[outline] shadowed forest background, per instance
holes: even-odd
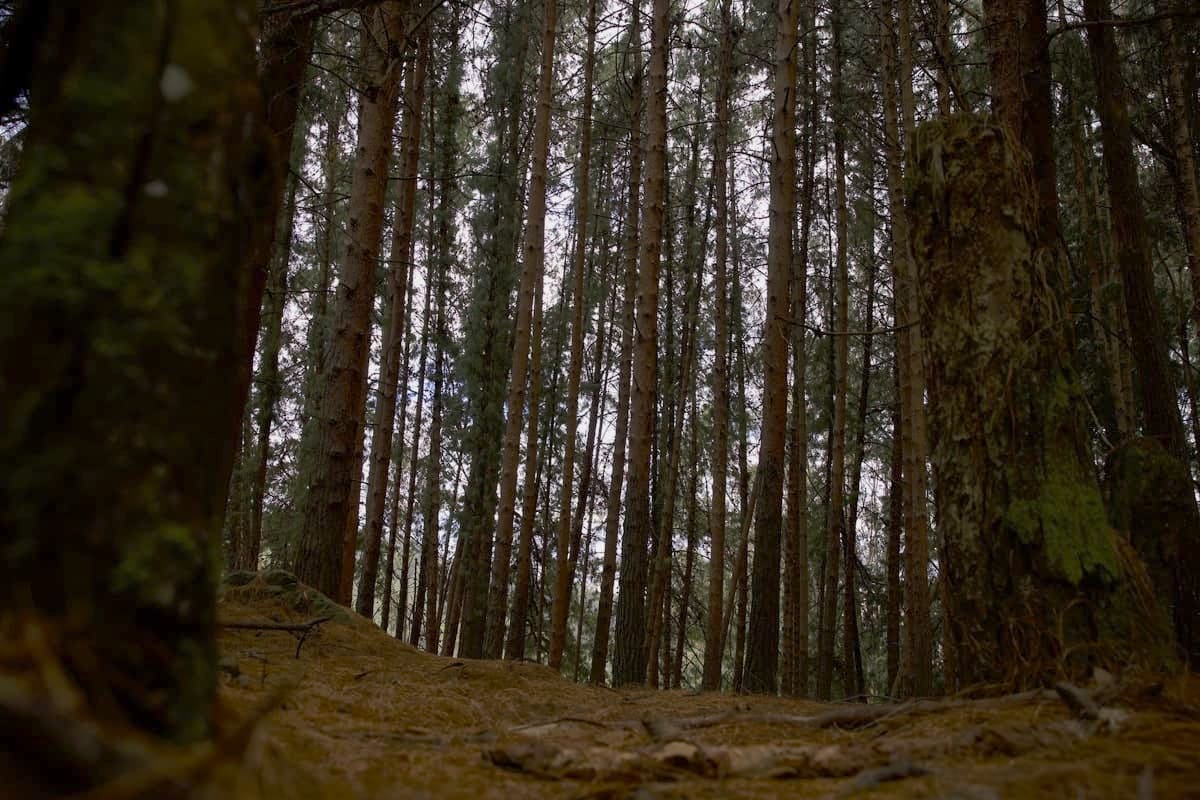
[[[215,774],[247,753],[261,728],[290,759],[337,762],[347,785],[452,794],[428,749],[453,752],[484,787],[522,792],[693,780],[685,795],[762,794],[759,779],[844,780],[809,788],[821,795],[919,778],[917,793],[943,791],[968,722],[992,713],[995,727],[963,744],[975,788],[1018,786],[981,765],[990,753],[1109,753],[1068,782],[1031,768],[1020,791],[1113,791],[1086,776],[1120,774],[1120,791],[1183,796],[1200,778],[1179,754],[1200,743],[1195,667],[1200,661],[1200,373],[1200,13],[1189,0],[781,0],[777,3],[579,0],[173,0],[0,3],[0,548],[2,776],[20,774],[21,797],[92,791],[105,798],[223,790]],[[389,759],[377,731],[407,704],[408,771],[346,766]],[[262,797],[344,789],[268,775],[258,755]],[[562,681],[611,687],[654,711],[636,724],[604,694]],[[1068,728],[1042,729],[1030,722],[1050,706]],[[787,730],[838,731],[785,746]],[[291,738],[305,718],[327,739]],[[756,695],[747,705],[703,691]]]

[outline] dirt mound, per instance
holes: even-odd
[[[889,705],[820,704],[789,699],[596,688],[576,685],[535,664],[443,658],[416,651],[362,619],[297,584],[280,592],[265,574],[224,590],[221,619],[264,628],[224,628],[220,639],[223,657],[222,721],[231,730],[261,715],[227,792],[244,798],[601,797],[824,797],[855,796],[992,798],[1029,797],[1200,797],[1200,688],[1195,680],[1102,679],[1067,702],[1053,691],[981,700],[960,699]]]

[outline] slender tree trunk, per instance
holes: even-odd
[[[629,460],[620,582],[616,612],[616,643],[613,662],[613,684],[644,683],[646,666],[645,600],[648,540],[652,524],[650,509],[650,455],[654,423],[658,292],[658,273],[662,250],[666,165],[666,106],[670,0],[653,0],[644,208],[644,219],[639,242],[639,262],[637,287],[636,340],[633,359],[629,435]]]
[[[504,423],[504,412],[512,335],[509,302],[516,283],[516,268],[521,244],[523,176],[525,172],[520,131],[525,109],[525,69],[529,47],[528,24],[537,6],[512,0],[506,1],[496,35],[505,57],[494,65],[489,76],[497,135],[489,160],[497,181],[491,189],[490,236],[485,250],[486,266],[476,272],[463,338],[469,349],[460,363],[465,380],[473,422],[467,439],[472,461],[465,496],[463,517],[468,556],[462,569],[467,617],[478,619],[477,606],[486,606],[490,586],[492,539],[494,534]],[[486,643],[489,620],[484,619]]]
[[[1124,82],[1120,71],[1120,57],[1112,29],[1107,26],[1089,26],[1086,31],[1097,90],[1103,159],[1110,200],[1116,256],[1119,264],[1131,337],[1131,350],[1138,366],[1137,384],[1147,437],[1155,439],[1181,466],[1190,464],[1190,456],[1178,403],[1178,390],[1167,352],[1166,328],[1154,288],[1152,255],[1139,183]],[[1191,657],[1200,656],[1200,580],[1193,571],[1200,554],[1194,552],[1195,531],[1182,531],[1171,547],[1170,570],[1156,572],[1158,596],[1172,608],[1178,642]],[[1112,15],[1108,0],[1084,0],[1084,11],[1089,20],[1111,19]],[[1186,516],[1193,525],[1196,519],[1195,496],[1191,496]]]
[[[1125,85],[1120,72],[1120,58],[1112,30],[1106,26],[1088,26],[1087,36],[1099,98],[1097,110],[1100,119],[1104,166],[1109,189],[1114,241],[1130,324],[1131,344],[1138,367],[1137,383],[1147,434],[1156,439],[1175,457],[1186,463],[1188,458],[1185,435],[1177,403],[1177,388],[1168,360],[1162,311],[1154,294],[1152,262],[1127,106]],[[1108,0],[1085,0],[1085,12],[1090,20],[1110,19],[1112,15]]]
[[[392,450],[393,468],[395,473],[389,516],[389,549],[385,567],[384,594],[382,600],[382,629],[387,632],[392,601],[392,592],[400,506],[406,436],[409,386],[411,375],[409,360],[409,344],[411,336],[413,309],[413,279],[415,272],[415,258],[410,257],[408,269],[405,320],[405,328],[402,338],[401,375],[399,381],[399,387],[402,394],[398,413],[399,425]],[[406,618],[409,583],[411,538],[406,535],[401,544],[401,574],[399,599],[396,603],[396,639],[404,639],[404,625]],[[414,430],[419,425],[419,421],[414,421]]]
[[[539,416],[541,404],[543,300],[542,279],[539,275],[534,298],[532,351],[530,367],[529,418],[526,447],[525,482],[523,496],[515,586],[504,656],[509,659],[519,659],[524,657],[527,634],[527,621],[531,583],[532,549],[538,490],[538,454]]]
[[[858,418],[855,430],[854,459],[849,482],[849,499],[847,505],[848,522],[843,539],[846,573],[844,593],[843,646],[847,661],[845,693],[849,697],[859,697],[865,702],[865,680],[862,661],[858,614],[858,600],[855,588],[858,570],[857,537],[862,470],[866,452],[866,434],[870,396],[874,337],[871,332],[875,324],[874,311],[876,287],[875,227],[872,223],[868,235],[868,250],[866,256],[866,278],[867,290],[863,328],[867,332],[863,337],[862,362],[857,406]],[[875,186],[874,161],[867,165],[867,186]]]
[[[761,495],[756,509],[754,573],[745,687],[752,692],[775,693],[777,686],[779,607],[784,450],[787,422],[788,322],[795,227],[795,101],[797,40],[800,0],[779,0],[775,10],[776,20],[768,251],[766,319],[764,323],[764,381],[762,423],[758,469],[762,479]]]
[[[1175,170],[1181,209],[1181,219],[1187,256],[1187,262],[1192,284],[1190,316],[1200,335],[1200,189],[1198,183],[1193,134],[1189,124],[1188,111],[1188,93],[1184,69],[1189,60],[1187,50],[1179,30],[1179,22],[1165,15],[1160,23],[1162,36],[1166,45],[1167,82],[1173,152],[1176,159]],[[1156,8],[1165,13],[1175,6],[1182,11],[1184,4],[1170,0],[1157,0]]]
[[[929,608],[926,461],[924,346],[919,318],[915,265],[908,252],[909,222],[903,196],[902,152],[901,131],[905,142],[910,142],[914,125],[911,48],[909,37],[908,0],[899,0],[898,33],[889,36],[890,25],[885,24],[883,95],[889,202],[892,224],[893,266],[899,372],[902,432],[903,505],[905,529],[905,645],[902,649],[902,693],[921,697],[932,692],[932,632]],[[884,0],[885,20],[891,17],[892,0]],[[900,91],[901,124],[897,116],[897,84]]]
[[[302,530],[295,571],[299,579],[338,601],[348,604],[351,587],[345,582],[345,561],[353,558],[353,543],[345,540],[358,505],[361,459],[356,460],[366,398],[366,373],[375,282],[383,220],[383,206],[400,78],[400,59],[396,53],[380,50],[379,41],[403,42],[402,4],[391,0],[368,14],[361,39],[369,84],[361,99],[359,113],[359,141],[356,155],[346,243],[341,266],[328,358],[322,377],[323,387],[316,436],[318,457],[304,501]]]
[[[432,327],[431,322],[433,279],[432,265],[427,257],[425,267],[425,292],[422,318],[422,333],[418,361],[417,397],[414,415],[414,433],[409,465],[409,479],[406,505],[404,538],[406,550],[411,539],[415,507],[417,477],[421,437],[420,433],[425,395],[429,341]],[[418,647],[422,628],[425,593],[427,583],[426,560],[423,556],[419,562],[409,639],[410,646]]]
[[[792,634],[794,651],[792,694],[808,696],[810,666],[809,645],[810,570],[809,559],[808,500],[808,427],[806,401],[807,347],[806,333],[809,255],[811,229],[815,211],[814,197],[816,152],[820,101],[818,91],[816,57],[816,5],[808,1],[805,6],[803,52],[807,116],[803,134],[803,173],[801,177],[800,216],[800,232],[793,284],[792,368],[793,372],[791,443],[791,460],[789,478],[789,524],[796,562],[792,599],[795,608]]]
[[[671,678],[671,685],[677,688],[682,686],[683,653],[687,640],[688,619],[691,603],[694,565],[698,543],[697,516],[700,453],[698,438],[696,383],[691,384],[690,445],[689,451],[691,463],[686,528],[688,536],[682,587],[676,648]]]
[[[831,461],[827,537],[828,568],[825,575],[824,606],[818,651],[817,698],[826,700],[831,698],[834,654],[835,625],[839,566],[838,550],[850,551],[849,539],[854,534],[846,528],[845,454],[848,378],[849,321],[848,316],[849,277],[848,270],[848,221],[845,155],[845,116],[842,81],[842,21],[839,1],[833,7],[832,97],[835,185],[836,272],[835,285],[836,306],[831,328],[835,367],[834,391],[835,397],[831,436]],[[843,651],[844,672],[851,673],[850,652]],[[851,584],[852,562],[845,563],[847,586]],[[847,598],[852,599],[852,588],[847,588]]]
[[[732,295],[733,317],[735,324],[736,370],[738,382],[738,436],[739,500],[742,511],[741,532],[731,591],[729,608],[733,610],[732,597],[733,587],[737,589],[737,622],[735,638],[733,687],[735,692],[742,692],[744,681],[746,623],[749,601],[748,553],[750,530],[761,485],[761,478],[755,477],[753,492],[750,488],[750,473],[747,453],[749,420],[746,387],[746,355],[742,292],[741,250],[735,236],[735,244],[732,250],[732,262],[735,279]],[[736,193],[736,168],[730,174],[730,228],[738,232]]]
[[[599,685],[604,682],[610,634],[620,518],[621,494],[624,476],[631,390],[631,373],[633,353],[634,307],[637,288],[637,245],[639,237],[639,198],[641,179],[641,154],[642,80],[639,14],[634,14],[631,24],[630,42],[633,64],[630,79],[629,183],[626,207],[623,283],[621,354],[618,369],[618,391],[610,479],[606,507],[605,545],[591,666],[589,675],[591,683]]]
[[[685,221],[685,264],[691,266],[686,271],[684,297],[685,305],[679,374],[674,379],[676,387],[670,406],[670,432],[667,438],[666,466],[661,497],[662,509],[658,525],[660,545],[651,583],[651,610],[648,634],[648,684],[653,687],[657,686],[660,672],[657,666],[660,649],[670,641],[664,627],[670,618],[669,609],[671,581],[671,566],[670,553],[673,547],[674,525],[685,413],[695,373],[697,324],[699,307],[700,277],[703,271],[703,257],[700,245],[706,239],[712,216],[712,196],[708,193],[704,224],[697,229],[695,222],[697,185],[699,172],[699,144],[702,132],[696,131],[691,140],[691,156],[685,180],[688,187],[683,203],[687,209]],[[701,108],[702,97],[696,96],[696,107]],[[697,92],[702,91],[702,83],[697,81]]]
[[[544,263],[544,253],[547,161],[549,144],[555,39],[557,20],[557,0],[545,0],[543,11],[542,54],[533,135],[532,164],[524,248],[524,261],[519,290],[501,464],[499,510],[487,605],[477,604],[464,622],[463,641],[460,653],[463,657],[480,657],[486,652],[497,658],[502,649],[511,557],[517,476],[520,456],[519,441],[523,422],[535,286],[540,284]],[[486,630],[487,640],[485,644],[485,624],[490,617],[492,624]]]
[[[728,410],[730,399],[728,367],[729,322],[728,317],[728,169],[730,98],[733,75],[732,57],[735,39],[732,27],[731,0],[723,0],[720,7],[721,23],[721,41],[718,59],[716,114],[714,141],[713,182],[716,193],[713,308],[715,331],[712,383],[713,400],[712,501],[709,516],[710,538],[710,556],[705,651],[701,689],[708,691],[720,690],[722,667],[722,600],[725,565],[726,491],[728,479]]]
[[[591,136],[592,131],[593,75],[596,28],[596,0],[589,0],[587,21],[587,47],[584,63],[584,84],[582,118],[580,122],[578,168],[576,195],[576,224],[573,266],[571,341],[571,353],[568,371],[566,422],[562,468],[562,493],[558,529],[558,560],[551,615],[551,633],[548,663],[551,669],[560,670],[565,641],[567,617],[570,604],[573,563],[565,557],[570,547],[572,507],[578,414],[579,386],[582,372],[584,339],[584,281],[589,215]],[[581,505],[586,501],[582,495],[579,501]]]
[[[288,287],[288,273],[291,257],[298,181],[293,177],[288,180],[287,201],[283,211],[282,225],[268,279],[264,305],[260,371],[257,377],[258,386],[254,413],[257,435],[252,476],[250,522],[246,538],[237,557],[238,568],[257,571],[260,556],[267,470],[270,456],[270,437],[282,388],[279,366],[279,358],[282,342],[282,322]]]
[[[903,512],[902,451],[903,443],[899,385],[899,353],[894,351],[892,367],[895,399],[892,410],[892,425],[893,429],[888,508],[888,532],[886,556],[887,591],[886,638],[887,693],[894,692],[901,667],[901,609],[903,601],[900,578],[901,566],[901,541],[903,529]]]
[[[373,618],[388,477],[395,420],[396,397],[404,333],[407,325],[405,300],[412,259],[415,206],[426,73],[430,50],[430,26],[425,24],[420,35],[416,60],[408,76],[404,104],[404,119],[401,136],[401,179],[396,201],[396,210],[391,247],[390,281],[388,287],[390,314],[385,321],[375,406],[376,417],[373,435],[367,489],[365,544],[363,566],[358,586],[356,611],[369,619]]]

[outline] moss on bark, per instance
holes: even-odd
[[[1147,570],[1147,578],[1154,595],[1169,609],[1178,645],[1194,670],[1200,663],[1200,521],[1197,517],[1193,484],[1186,466],[1175,458],[1156,439],[1138,438],[1123,444],[1111,454],[1106,465],[1104,486],[1109,514],[1114,525],[1126,535]]]
[[[1161,625],[1134,623],[1140,615],[1157,622],[1158,612],[1129,596],[1129,562],[1107,517],[1086,444],[1079,382],[1073,373],[1066,301],[1053,277],[1062,270],[1057,245],[1038,242],[1035,185],[1025,152],[1009,131],[976,116],[960,115],[930,122],[918,129],[908,190],[913,213],[912,249],[920,271],[922,318],[930,373],[932,462],[939,477],[941,562],[947,587],[947,616],[960,684],[1003,681],[1027,685],[1082,668],[1097,659],[1124,661],[1140,657],[1145,636],[1158,642]]]
[[[216,668],[213,634],[220,523],[256,327],[261,278],[243,265],[261,246],[263,191],[273,183],[259,124],[261,109],[255,77],[253,0],[186,0],[165,4],[97,0],[82,10],[57,3],[40,38],[26,142],[0,245],[0,381],[5,399],[0,430],[0,458],[6,477],[0,489],[0,602],[7,615],[33,616],[61,632],[62,660],[83,686],[96,714],[122,716],[143,728],[176,740],[194,740],[209,733]]]

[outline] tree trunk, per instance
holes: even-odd
[[[1045,0],[983,0],[985,43],[987,47],[991,80],[993,111],[1017,138],[1037,167],[1035,177],[1037,208],[1037,229],[1042,242],[1058,242],[1057,194],[1054,144],[1052,127],[1051,72]],[[1059,263],[1057,273],[1047,275],[1059,287],[1065,287],[1066,274]],[[906,133],[912,128],[906,124]]]
[[[1175,170],[1181,209],[1181,219],[1187,256],[1187,262],[1192,284],[1190,317],[1200,334],[1200,188],[1198,184],[1193,134],[1188,120],[1188,93],[1184,70],[1189,58],[1177,21],[1165,15],[1160,23],[1162,35],[1166,45],[1167,82],[1173,151],[1176,161]],[[1183,8],[1183,3],[1170,0],[1157,0],[1156,7],[1165,13],[1173,7]]]
[[[340,602],[349,604],[350,587],[345,582],[344,560],[353,557],[353,543],[345,540],[358,506],[361,459],[357,459],[365,406],[367,361],[370,347],[371,314],[375,293],[385,194],[400,78],[400,57],[392,46],[389,52],[379,48],[379,41],[403,42],[402,4],[390,0],[365,18],[362,45],[368,86],[360,101],[358,149],[356,153],[345,250],[343,254],[327,360],[323,369],[320,411],[316,425],[316,462],[303,505],[303,524],[295,568],[298,579]]]
[[[373,618],[389,467],[394,429],[397,387],[407,322],[405,301],[412,261],[415,208],[426,73],[430,50],[430,26],[426,24],[421,32],[416,60],[410,71],[404,102],[404,119],[401,136],[401,180],[397,195],[391,247],[390,279],[388,287],[390,314],[385,321],[375,406],[375,419],[367,489],[365,543],[362,573],[359,580],[356,611],[368,619]]]
[[[384,584],[385,590],[382,600],[382,629],[388,631],[390,610],[393,602],[392,591],[397,534],[399,526],[399,514],[406,436],[409,386],[411,375],[409,360],[409,343],[411,335],[413,311],[413,277],[415,273],[415,259],[410,257],[409,274],[406,282],[408,289],[406,297],[405,327],[402,337],[401,373],[398,385],[403,394],[398,412],[399,424],[392,450],[393,466],[395,474],[389,517],[389,545]],[[411,552],[411,539],[406,535],[401,544],[401,581],[399,599],[396,603],[396,638],[402,640],[404,636],[404,622],[406,618]],[[415,430],[420,421],[413,421]]]
[[[644,221],[640,237],[637,291],[636,340],[633,359],[629,435],[629,459],[620,582],[616,612],[616,644],[613,661],[613,683],[619,685],[645,682],[646,660],[645,601],[648,539],[652,525],[650,510],[650,454],[654,420],[658,293],[658,274],[663,241],[663,225],[666,172],[666,106],[670,0],[653,0],[646,162],[645,169]]]
[[[576,440],[578,422],[579,388],[583,365],[584,327],[584,278],[587,243],[590,192],[591,122],[593,99],[593,75],[596,29],[596,0],[589,0],[586,35],[587,43],[583,77],[584,85],[582,116],[580,122],[578,168],[575,215],[576,219],[572,296],[571,353],[568,373],[566,423],[562,469],[562,492],[558,531],[558,560],[551,615],[551,634],[548,663],[551,669],[558,670],[561,666],[570,601],[573,564],[565,557],[570,547]],[[581,505],[587,500],[582,495],[579,500]]]
[[[540,284],[544,263],[547,160],[549,144],[555,39],[557,20],[557,0],[545,0],[543,11],[542,54],[533,135],[531,176],[527,208],[523,267],[519,286],[509,390],[502,450],[499,509],[487,604],[473,606],[474,613],[464,620],[463,639],[460,656],[479,657],[486,653],[498,658],[504,641],[504,618],[507,605],[521,431],[523,423],[535,286]],[[488,617],[493,624],[484,631]]]
[[[959,685],[1002,682],[1020,687],[1089,672],[1093,663],[1153,662],[1163,648],[1160,620],[1145,611],[1156,603],[1141,590],[1146,570],[1125,540],[1109,528],[1086,442],[1086,430],[1077,412],[1081,394],[1071,367],[1069,320],[1063,299],[1046,276],[1059,252],[1057,242],[1042,243],[1039,230],[1040,199],[1033,193],[1031,161],[1007,128],[964,115],[924,124],[909,186],[914,220],[912,251],[920,268],[921,312],[927,330],[931,373],[936,389],[931,406],[934,461],[941,489],[947,617]]]
[[[790,287],[795,229],[795,125],[796,47],[800,0],[779,0],[775,10],[776,20],[768,249],[766,319],[764,323],[764,380],[762,422],[758,469],[762,483],[755,518],[755,552],[745,688],[752,692],[775,693],[778,661],[779,603],[784,452],[787,422],[788,325],[786,321],[790,312]]]
[[[618,368],[618,395],[614,430],[611,472],[606,507],[605,545],[591,666],[589,675],[591,683],[599,685],[604,682],[610,634],[620,517],[621,493],[624,475],[631,389],[631,371],[633,352],[634,308],[637,285],[637,247],[639,235],[639,201],[641,178],[641,158],[642,76],[639,14],[634,14],[631,24],[630,41],[633,64],[629,81],[630,85],[629,184],[626,204],[623,299],[621,317],[622,329],[620,362]]]
[[[817,699],[827,700],[831,698],[834,654],[835,625],[839,571],[838,549],[850,550],[842,544],[854,534],[846,529],[845,486],[845,447],[848,385],[848,305],[849,285],[847,243],[848,216],[846,195],[844,109],[842,94],[842,23],[839,3],[833,13],[832,111],[835,170],[835,190],[836,270],[835,287],[836,307],[831,329],[834,358],[834,410],[831,435],[830,483],[826,546],[828,567],[825,575],[824,604],[818,649]],[[853,565],[847,561],[845,565],[848,584]],[[849,653],[844,653],[844,670],[849,671]]]
[[[434,284],[432,266],[427,256],[425,267],[425,288],[422,321],[422,333],[418,361],[417,397],[414,415],[414,433],[409,465],[409,479],[406,506],[404,539],[406,551],[411,540],[415,508],[416,488],[421,436],[420,432],[423,413],[427,367],[428,346],[431,332],[431,317],[433,288]],[[422,630],[425,590],[427,582],[426,561],[422,556],[418,569],[409,639],[409,644],[414,648],[418,647]],[[403,595],[400,614],[404,612],[407,596]]]
[[[217,671],[215,600],[221,524],[248,388],[264,280],[250,265],[270,245],[276,160],[263,121],[254,63],[254,4],[243,0],[176,3],[173,26],[164,26],[159,7],[102,0],[82,6],[48,3],[32,54],[29,114],[18,173],[9,190],[0,250],[0,383],[5,387],[0,452],[9,469],[0,494],[0,523],[5,549],[0,579],[6,625],[24,618],[26,638],[71,645],[53,654],[68,675],[87,676],[80,686],[59,687],[82,703],[70,716],[117,722],[175,741],[196,741],[211,734]],[[65,781],[73,794],[90,786],[50,772],[45,744],[20,723],[0,733],[5,749],[49,782]],[[47,657],[12,642],[14,664]],[[29,699],[35,708],[54,708],[62,693]],[[97,782],[116,778],[120,767],[98,763]]]
[[[293,177],[288,180],[288,198],[283,211],[282,226],[269,273],[264,306],[260,372],[257,377],[258,387],[254,412],[257,432],[251,490],[250,526],[236,560],[239,569],[256,571],[259,563],[267,470],[270,453],[270,436],[282,387],[279,369],[279,358],[282,342],[282,324],[287,295],[288,279],[296,206],[297,180]]]
[[[903,441],[900,405],[898,353],[893,353],[893,377],[895,398],[892,411],[892,424],[893,428],[888,507],[888,533],[886,555],[887,593],[886,628],[886,645],[887,693],[892,693],[896,687],[901,665],[901,609],[903,601],[900,578],[901,542],[903,529],[902,476]]]
[[[902,190],[904,181],[901,130],[906,143],[911,143],[914,125],[911,48],[909,37],[908,0],[899,0],[898,34],[888,36],[885,25],[883,94],[889,204],[892,220],[892,243],[895,304],[900,392],[904,525],[905,619],[901,693],[921,697],[932,692],[932,662],[933,656],[928,577],[928,551],[926,483],[927,441],[924,398],[925,392],[924,346],[915,269],[908,247],[910,224]],[[900,90],[901,125],[897,118],[897,83]],[[890,18],[891,0],[885,0],[886,16]]]
[[[532,351],[530,363],[529,422],[526,445],[525,483],[523,496],[515,586],[504,656],[509,659],[524,659],[527,632],[527,620],[531,580],[533,536],[537,502],[538,482],[538,454],[539,418],[541,403],[542,359],[543,293],[542,279],[539,275],[534,298]]]
[[[495,527],[508,371],[511,361],[511,322],[509,304],[516,282],[516,265],[521,244],[522,180],[525,173],[521,134],[525,105],[525,71],[529,44],[528,28],[535,6],[511,0],[505,4],[496,37],[507,58],[495,63],[488,78],[496,122],[496,141],[488,159],[496,179],[490,190],[490,235],[484,250],[486,265],[476,272],[468,314],[464,325],[465,357],[460,362],[473,422],[467,438],[472,465],[465,492],[462,536],[466,537],[470,555],[462,569],[468,618],[475,618],[486,611],[491,570],[491,544]],[[504,618],[484,618],[485,647],[490,636],[486,627],[504,623]],[[482,604],[484,612],[475,611]]]
[[[1137,384],[1147,434],[1156,439],[1175,457],[1187,463],[1188,455],[1184,431],[1177,403],[1177,389],[1166,351],[1166,331],[1153,286],[1153,268],[1128,112],[1125,86],[1120,71],[1119,55],[1112,30],[1106,26],[1088,26],[1087,36],[1099,100],[1097,105],[1113,225],[1113,235],[1130,325],[1130,343],[1138,368]],[[1083,8],[1090,20],[1110,19],[1112,15],[1108,0],[1086,0]]]
[[[720,690],[722,667],[722,601],[725,564],[726,492],[728,477],[728,410],[730,399],[728,368],[728,343],[729,339],[727,262],[728,258],[728,169],[730,98],[733,75],[732,61],[735,38],[732,27],[731,0],[723,0],[720,7],[721,23],[721,41],[718,59],[716,117],[714,139],[713,182],[716,193],[713,307],[715,331],[712,389],[713,440],[712,445],[712,501],[709,516],[710,538],[710,557],[705,650],[701,688],[707,691]]]

